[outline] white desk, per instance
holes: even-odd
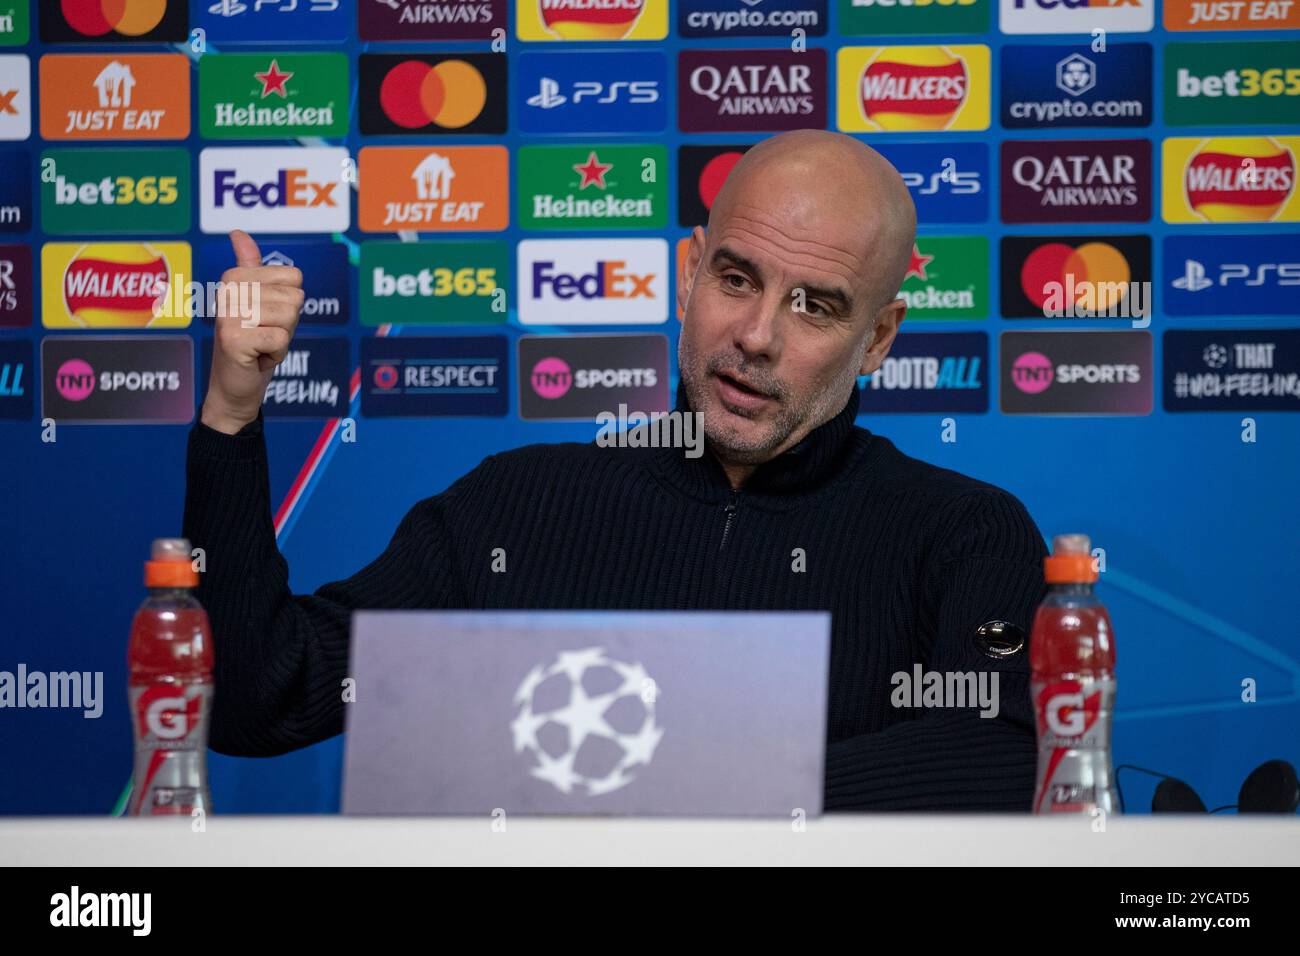
[[[100,818],[7,818],[0,821],[0,865],[355,865],[359,864],[616,865],[736,864],[783,865],[855,864],[1026,865],[1300,865],[1300,817],[1111,817],[1104,832],[1094,832],[1089,818],[839,814],[808,821],[804,832],[795,832],[790,821],[613,819],[609,818],[508,818],[503,832],[495,832],[489,818],[351,818],[335,816],[210,816],[204,832],[193,832],[189,819],[171,821]]]

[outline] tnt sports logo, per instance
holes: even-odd
[[[1163,218],[1168,222],[1239,222],[1300,221],[1300,205],[1297,201],[1295,149],[1300,145],[1300,137],[1225,137],[1204,139],[1174,138],[1164,140],[1164,169]]]
[[[31,134],[31,99],[30,60],[25,54],[0,56],[0,140],[26,140]]]
[[[521,40],[584,40],[607,41],[625,39],[663,39],[667,32],[667,0],[607,0],[601,3],[593,3],[588,0],[521,0],[519,7],[518,35]],[[638,23],[641,19],[647,21],[638,29]]]
[[[656,324],[668,320],[668,244],[661,238],[642,239],[562,240],[525,240],[518,244],[518,275],[521,281],[520,322],[525,325]]]
[[[68,359],[60,365],[55,375],[55,386],[59,394],[67,400],[76,402],[84,400],[93,392],[95,384],[95,373],[89,363],[82,359]]]
[[[568,393],[573,383],[573,376],[568,363],[557,357],[549,356],[537,362],[532,371],[529,380],[535,393],[543,399],[552,400],[560,398]]]
[[[202,232],[223,233],[235,228],[271,232],[344,232],[350,224],[350,190],[344,178],[352,167],[346,148],[208,148],[200,153]]]
[[[1091,33],[1096,30],[1111,32],[1149,32],[1154,24],[1155,0],[1000,0],[1000,27],[1002,32],[1010,34]]]
[[[554,400],[562,398],[573,389],[584,391],[598,389],[653,388],[658,385],[659,380],[656,368],[580,368],[575,373],[564,359],[549,355],[537,362],[529,375],[529,381],[535,394],[543,399]]]
[[[637,769],[649,765],[665,732],[656,719],[657,685],[640,663],[627,663],[607,656],[602,647],[560,652],[551,664],[535,666],[522,680],[513,699],[519,710],[510,725],[514,751],[531,757],[530,774],[566,794],[597,796],[613,792],[633,783]]]
[[[1138,384],[1141,380],[1141,368],[1136,364],[1106,363],[1078,363],[1054,365],[1051,359],[1041,352],[1029,351],[1016,358],[1011,367],[1011,378],[1017,389],[1027,394],[1040,394],[1053,385],[1088,384]]]
[[[1031,351],[1023,354],[1016,359],[1013,365],[1011,374],[1013,382],[1019,390],[1028,394],[1037,394],[1047,389],[1053,383],[1054,371],[1051,360],[1041,353]]]
[[[986,46],[907,46],[876,48],[841,48],[837,57],[841,80],[839,121],[842,131],[927,132],[988,129],[990,118],[990,52]]]

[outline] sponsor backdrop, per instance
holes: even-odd
[[[104,671],[104,715],[88,720],[78,711],[0,709],[0,813],[108,813],[131,767],[123,656],[150,538],[180,532],[186,435],[206,383],[212,336],[210,283],[232,263],[225,231],[248,228],[269,261],[301,267],[307,295],[299,338],[265,397],[276,527],[298,593],[352,573],[382,549],[405,511],[494,452],[527,443],[593,439],[600,410],[662,411],[673,399],[678,318],[671,294],[687,236],[745,148],[774,131],[821,126],[864,138],[896,163],[917,201],[921,229],[904,289],[910,313],[892,357],[863,387],[861,422],[918,456],[1005,486],[1024,500],[1046,534],[1084,530],[1105,553],[1101,592],[1115,617],[1120,661],[1115,758],[1186,777],[1215,805],[1232,803],[1245,772],[1268,757],[1300,758],[1300,632],[1294,595],[1300,451],[1300,0],[249,0],[0,3],[0,522],[4,543],[0,669]],[[342,746],[338,740],[270,760],[211,759],[215,806],[224,812],[337,810]],[[1149,805],[1149,779],[1122,777],[1131,810]]]

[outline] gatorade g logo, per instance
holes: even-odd
[[[1038,706],[1041,735],[1045,730],[1058,737],[1077,738],[1086,733],[1096,721],[1099,713],[1101,690],[1097,689],[1085,698],[1079,681],[1062,681],[1047,686],[1039,693]]]
[[[159,684],[150,687],[142,694],[137,705],[143,733],[160,740],[173,741],[185,738],[198,721],[202,699],[200,686],[192,686],[181,696],[175,696],[173,685]]]

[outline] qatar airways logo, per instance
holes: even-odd
[[[679,106],[679,126],[685,132],[779,130],[825,126],[827,118],[827,59],[825,49],[810,49],[801,53],[783,50],[742,50],[684,51],[679,58],[679,88],[690,93],[682,96]]]
[[[1146,140],[1088,141],[1084,142],[1008,141],[1002,145],[1002,209],[1005,222],[1147,221],[1151,213],[1151,142]]]

